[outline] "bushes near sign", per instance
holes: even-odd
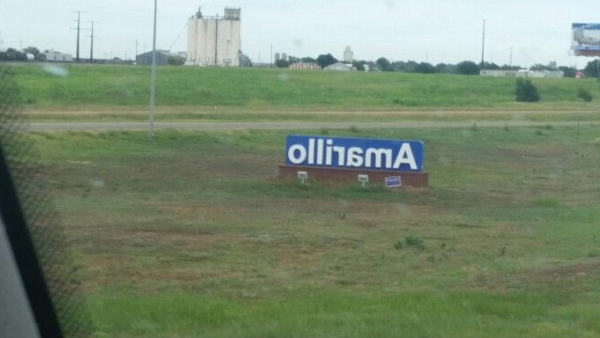
[[[577,96],[580,99],[586,102],[590,102],[593,100],[593,96],[588,91],[583,88],[579,88]]]
[[[541,99],[537,88],[530,79],[526,79],[518,78],[516,84],[516,92],[515,90],[516,97],[516,101],[521,102],[537,102]]]

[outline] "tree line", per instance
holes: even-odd
[[[494,63],[476,63],[472,61],[464,61],[457,64],[441,63],[434,65],[427,62],[405,61],[389,61],[385,56],[373,61],[359,60],[352,63],[353,67],[360,71],[371,70],[371,71],[398,72],[432,74],[436,73],[447,74],[479,75],[481,70],[520,70],[524,68],[517,66],[504,65],[500,66]],[[276,60],[275,66],[281,68],[287,68],[292,64],[300,62],[317,64],[322,68],[340,62],[332,54],[328,53],[319,55],[317,58],[307,57],[298,57],[290,56],[285,59]],[[20,51],[15,48],[9,48],[5,51],[0,51],[0,61],[28,61],[27,54],[33,55],[35,61],[46,61],[45,54],[41,52],[38,48],[31,46]],[[575,77],[579,70],[573,67],[563,66],[557,66],[554,62],[547,65],[539,64],[532,65],[529,69],[533,71],[541,71],[545,70],[552,71],[562,70],[566,77]],[[600,59],[590,61],[582,71],[588,77],[600,78]],[[176,58],[168,60],[172,64],[183,64],[185,60]]]
[[[0,51],[0,61],[29,61],[27,55],[28,54],[33,55],[35,61],[46,61],[45,54],[41,53],[39,49],[35,47],[28,47],[20,51],[15,48],[8,48],[4,51]]]
[[[447,74],[479,75],[482,70],[505,70],[516,71],[524,69],[518,66],[502,65],[486,62],[482,64],[471,61],[464,61],[457,64],[443,63],[439,63],[435,65],[427,62],[405,61],[389,61],[386,57],[382,57],[374,61],[358,60],[351,63],[358,71],[372,70],[370,71],[398,72],[432,74],[436,73]],[[275,66],[281,68],[287,68],[292,64],[300,62],[309,63],[317,63],[322,69],[339,61],[331,53],[319,55],[316,59],[311,57],[298,57],[290,56],[286,59],[280,59],[276,61]],[[575,77],[579,70],[574,67],[564,66],[557,66],[554,62],[547,65],[537,64],[530,67],[529,70],[536,71],[563,71],[566,77]],[[600,75],[598,64],[600,60],[594,60],[589,62],[583,70],[584,76],[598,78]]]

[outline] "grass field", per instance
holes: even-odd
[[[76,261],[92,315],[95,337],[387,337],[391,336],[426,337],[596,337],[600,335],[600,208],[600,135],[597,128],[585,124],[578,127],[375,130],[315,131],[311,133],[390,138],[424,139],[427,149],[425,165],[432,178],[430,189],[391,192],[376,184],[370,186],[283,182],[274,179],[277,165],[283,162],[284,131],[192,132],[164,131],[152,139],[145,133],[119,132],[93,133],[30,133],[36,144]],[[236,77],[266,76],[271,93],[285,90],[273,86],[281,72],[243,70]],[[333,74],[333,82],[343,87],[345,82],[379,78],[382,74]],[[507,83],[499,95],[473,102],[506,102],[512,81],[477,79],[478,83]],[[342,99],[292,97],[297,105],[317,103],[346,104]],[[48,83],[86,79],[93,69],[71,68],[72,79],[48,79]],[[235,76],[227,70],[197,71],[199,77],[225,73],[220,85],[230,85]],[[383,104],[383,98],[346,95],[347,101]],[[24,77],[25,90],[53,91]],[[114,100],[120,104],[138,104],[135,93]],[[291,82],[309,81],[305,73],[290,73]],[[51,106],[53,94],[38,99],[39,107]],[[85,99],[96,104],[107,104],[102,94]],[[393,74],[387,82],[419,78]],[[542,82],[548,88],[562,87],[566,82]],[[77,95],[64,97],[66,103],[77,104]],[[233,104],[252,104],[237,95]],[[109,89],[100,74],[96,86]],[[140,67],[138,81],[145,81],[145,70]],[[160,72],[174,74],[183,70],[172,68]],[[465,98],[457,97],[455,104],[464,104]],[[40,72],[25,67],[23,72]]]
[[[429,109],[473,109],[477,108],[523,110],[546,110],[550,109],[577,110],[597,110],[600,97],[600,86],[595,79],[578,80],[572,79],[535,79],[542,98],[541,103],[525,104],[514,102],[515,79],[473,76],[408,74],[404,73],[350,73],[295,71],[275,69],[229,69],[174,67],[160,67],[158,71],[157,101],[163,112],[175,112],[170,118],[211,118],[211,114],[226,112],[239,113],[270,113],[277,116],[288,111],[339,111]],[[146,67],[118,66],[96,66],[74,65],[64,66],[66,76],[57,76],[56,68],[61,66],[25,65],[10,67],[15,73],[22,89],[24,100],[30,110],[39,111],[73,111],[90,110],[113,114],[120,110],[144,110],[148,103],[150,70]],[[576,98],[579,88],[584,88],[598,99],[590,103],[581,102]]]

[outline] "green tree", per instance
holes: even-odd
[[[26,48],[23,51],[26,53],[32,54],[37,57],[38,54],[40,54],[40,52],[38,48],[31,46]]]
[[[419,73],[423,73],[428,74],[436,73],[436,69],[432,64],[428,63],[421,63],[415,68],[415,72]]]
[[[457,65],[457,71],[459,74],[468,75],[479,75],[480,71],[480,69],[478,65],[474,62],[470,61],[463,61]]]
[[[368,65],[368,62],[363,60],[359,61],[355,61],[352,63],[353,67],[354,67],[359,71],[365,71],[365,66]]]
[[[288,68],[291,63],[287,60],[282,59],[278,59],[275,63],[275,66],[278,68]]]
[[[501,68],[496,64],[494,63],[484,62],[483,67],[480,69],[493,70],[498,70]]]
[[[391,65],[390,61],[387,59],[383,57],[378,59],[377,58],[376,64],[379,68],[381,71],[390,72],[394,70]]]
[[[418,65],[418,63],[414,61],[410,60],[404,64],[404,71],[407,72],[415,72],[416,69]]]
[[[599,69],[600,63],[600,59],[595,59],[597,60],[590,61],[586,66],[583,71],[586,76],[587,77],[591,77],[600,78]]]
[[[576,76],[577,70],[577,69],[573,67],[561,66],[557,68],[561,71],[563,71],[565,77],[573,78]]]
[[[536,71],[550,71],[555,70],[555,69],[549,66],[541,64],[535,64],[529,68],[531,69],[529,70]]]
[[[316,60],[317,64],[323,68],[324,68],[330,65],[337,63],[338,61],[333,55],[329,54],[322,54],[318,56]]]
[[[452,64],[450,64],[440,63],[435,66],[437,74],[438,73],[446,73],[450,74],[458,72],[457,71],[457,66]]]
[[[500,67],[501,70],[506,70],[517,71],[521,69],[521,67],[519,66],[514,66],[506,65],[506,64]]]

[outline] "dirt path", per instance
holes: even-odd
[[[402,129],[427,128],[463,128],[476,126],[484,128],[509,127],[554,126],[590,126],[600,126],[600,121],[570,121],[548,122],[526,121],[407,121],[403,122],[159,122],[155,123],[155,130],[195,130],[200,131],[223,130],[304,130],[327,129],[346,129],[354,127],[361,129],[396,128]],[[35,122],[28,125],[27,130],[36,132],[41,131],[144,131],[149,129],[148,123],[144,122]]]

